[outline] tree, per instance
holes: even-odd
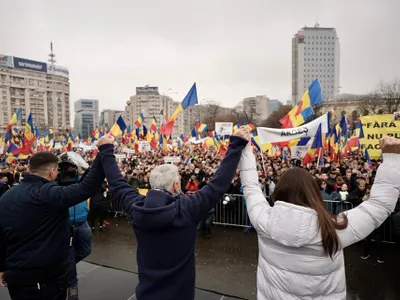
[[[233,109],[229,109],[221,107],[218,102],[211,100],[207,101],[203,101],[202,104],[197,107],[198,118],[196,114],[196,119],[193,126],[198,122],[202,123],[207,125],[208,130],[215,130],[215,122],[232,122],[236,124],[237,120]]]
[[[235,113],[237,121],[237,123],[243,124],[244,123],[258,125],[257,122],[255,122],[256,111],[254,107],[250,107],[250,106],[245,109],[243,106],[244,105],[239,105],[235,107]]]
[[[273,112],[265,121],[261,122],[260,126],[264,127],[275,128],[281,128],[281,124],[279,121],[286,115],[287,115],[292,108],[290,105],[282,105],[278,110]]]
[[[367,115],[366,112],[373,114],[378,114],[378,111],[380,107],[381,101],[380,96],[377,92],[373,92],[366,96],[365,100],[363,102],[365,108],[364,111],[364,115]]]
[[[400,105],[400,81],[399,79],[395,79],[391,82],[381,82],[379,88],[378,87],[378,92],[383,100],[384,100],[384,109],[387,113],[391,114],[397,111],[399,111]]]
[[[369,94],[364,101],[365,105],[365,109],[369,112],[375,114],[379,114],[383,113],[390,114],[400,110],[400,79],[395,79],[391,82],[385,82],[381,81],[378,87],[374,92]]]

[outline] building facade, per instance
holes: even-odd
[[[149,128],[154,118],[156,119],[158,129],[166,120],[164,115],[160,114],[161,110],[168,118],[172,115],[180,103],[167,96],[160,95],[158,87],[143,86],[145,87],[136,87],[136,95],[130,97],[125,107],[124,118],[127,124],[131,124],[132,128],[136,128],[135,122],[140,114],[142,113],[145,118],[144,123],[147,128]],[[174,124],[173,138],[182,133],[186,134],[190,132],[192,120],[195,116],[193,108],[189,108],[180,113]]]
[[[108,109],[104,109],[106,110],[101,111],[100,115],[100,119],[99,124],[100,122],[100,126],[104,126],[104,128],[107,132],[112,127],[120,115],[124,115],[125,112],[123,111],[114,110]]]
[[[254,97],[248,97],[244,99],[243,100],[243,110],[255,124],[263,121],[270,115],[269,109],[270,101],[268,97],[264,96],[256,96]]]
[[[82,138],[86,138],[91,136],[91,131],[94,129],[99,127],[99,101],[92,99],[80,99],[74,103],[74,113],[75,111],[74,128],[75,134],[81,134]]]
[[[67,68],[51,64],[15,57],[0,54],[0,133],[4,134],[6,126],[14,113],[20,108],[22,108],[22,120],[14,126],[22,130],[25,125],[29,113],[32,113],[33,122],[42,132],[47,128],[51,128],[57,133],[65,133],[70,127],[70,107],[69,102],[70,96],[69,73]]]
[[[278,100],[274,99],[270,99],[269,104],[269,112],[270,114],[275,111],[277,111],[282,105],[283,107],[283,103]]]
[[[304,92],[314,79],[319,79],[322,89],[322,94],[324,101],[339,94],[340,84],[340,47],[339,40],[335,28],[322,28],[317,24],[313,27],[305,27],[299,30],[292,39],[292,105],[295,105],[301,98]]]

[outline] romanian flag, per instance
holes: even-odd
[[[256,151],[261,151],[261,148],[252,136],[251,141],[252,145],[258,150]]]
[[[195,82],[183,100],[178,106],[173,114],[167,122],[161,127],[160,132],[163,134],[167,135],[171,135],[174,127],[174,123],[180,113],[185,109],[189,107],[198,103],[198,101],[196,84]]]
[[[361,139],[365,138],[364,137],[364,134],[361,121],[359,122],[358,122],[355,128],[355,135],[359,137]]]
[[[27,119],[25,130],[25,138],[29,141],[33,141],[35,137],[34,133],[34,129],[33,124],[32,117],[31,113],[30,113]]]
[[[135,124],[138,128],[141,127],[144,121],[144,115],[141,113],[140,113],[136,121],[135,120]]]
[[[317,133],[316,131],[315,136],[312,144],[311,149],[319,149],[323,147],[322,131],[321,124],[318,126]]]
[[[122,135],[127,127],[122,117],[123,116],[119,116],[115,123],[112,127],[109,133],[110,134],[115,137]]]
[[[237,124],[233,126],[233,133],[234,133],[240,128],[240,124]]]
[[[253,124],[249,123],[251,124],[247,124],[246,127],[252,132],[256,130],[256,128]]]
[[[22,119],[22,108],[19,108],[13,115],[13,116],[9,122],[7,126],[7,129],[11,129],[12,125],[16,124],[16,123]]]
[[[164,117],[165,121],[168,121],[168,116],[167,118],[166,112],[165,114],[163,109],[161,109],[160,114],[161,115]]]
[[[302,98],[297,105],[293,107],[291,111],[284,117],[280,121],[282,128],[291,128],[296,127],[301,125],[309,118],[313,116],[313,111],[312,106],[322,103],[322,91],[320,83],[318,79],[315,79],[304,93]]]
[[[195,126],[191,131],[192,138],[193,137],[197,137],[197,131]]]
[[[197,132],[201,133],[205,131],[205,129],[206,131],[208,127],[207,124],[197,123],[196,126]]]
[[[341,129],[341,135],[343,136],[347,136],[348,128],[348,124],[347,120],[346,115],[343,115],[340,121],[339,125]]]
[[[42,136],[39,140],[39,151],[41,152],[45,151],[45,138],[43,137]]]
[[[45,142],[49,142],[50,138],[49,140],[50,132],[50,131],[48,128],[44,133],[43,135],[44,137]]]
[[[74,137],[72,133],[70,132],[69,134],[67,143],[66,148],[67,151],[71,150],[72,146],[73,148],[75,138]]]
[[[367,164],[370,166],[372,166],[372,164],[368,150],[369,149],[365,149],[365,159],[367,160]]]
[[[360,138],[357,136],[353,136],[348,140],[347,145],[347,151],[358,151],[356,150],[360,149]]]
[[[35,131],[35,135],[36,139],[39,139],[40,137],[40,131],[37,125],[36,124]]]
[[[150,125],[150,129],[154,134],[157,130],[157,122],[154,116],[153,119],[151,126]]]
[[[150,145],[153,149],[157,149],[158,145],[157,140],[155,135],[154,137],[154,135],[150,133],[152,136],[152,138],[149,143]]]

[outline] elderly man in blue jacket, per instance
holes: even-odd
[[[181,179],[176,166],[167,164],[156,167],[150,174],[150,184],[152,188],[145,197],[141,195],[127,183],[121,174],[115,159],[113,145],[114,140],[110,135],[98,143],[102,161],[102,165],[111,190],[114,194],[115,199],[120,202],[120,206],[129,216],[138,242],[137,253],[137,259],[139,278],[139,283],[136,289],[136,296],[138,300],[193,300],[195,295],[195,246],[197,225],[208,213],[222,197],[228,189],[235,174],[243,150],[250,139],[250,132],[246,127],[242,127],[231,137],[228,151],[225,158],[211,181],[204,187],[194,194],[189,196],[181,195]]]

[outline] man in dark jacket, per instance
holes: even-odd
[[[136,296],[138,300],[193,300],[195,295],[195,246],[197,225],[215,205],[228,189],[235,174],[242,152],[251,136],[248,128],[242,127],[231,138],[229,148],[225,158],[211,181],[202,189],[190,196],[186,196],[181,193],[181,179],[176,166],[167,164],[156,167],[150,174],[150,183],[153,189],[148,192],[146,196],[141,195],[129,185],[122,177],[115,159],[113,148],[113,138],[108,135],[109,141],[103,140],[99,145],[104,170],[111,190],[114,194],[115,199],[121,202],[120,206],[129,216],[138,241],[137,256],[139,283],[136,289]]]
[[[25,176],[22,183],[6,192],[0,199],[0,284],[4,286],[8,285],[9,292],[12,299],[65,299],[69,274],[69,247],[71,240],[68,208],[86,200],[99,190],[104,179],[104,174],[99,157],[94,161],[92,169],[81,183],[65,186],[59,186],[54,182],[58,173],[58,158],[51,153],[41,152],[36,154],[30,159],[29,174]]]
[[[8,184],[8,178],[6,174],[0,174],[0,197],[6,192],[7,192],[10,188]]]

